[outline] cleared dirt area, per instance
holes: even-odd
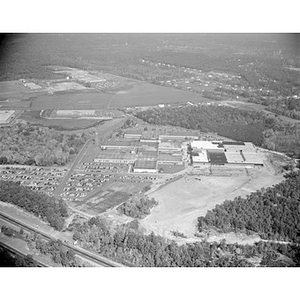
[[[274,175],[274,173],[266,168],[256,169],[252,168],[237,176],[212,176],[186,175],[182,178],[167,185],[149,194],[150,199],[152,197],[160,203],[154,208],[149,216],[139,222],[149,232],[153,231],[155,233],[170,238],[175,238],[170,231],[178,231],[185,234],[189,238],[194,237],[196,230],[197,218],[206,214],[208,210],[214,209],[215,205],[220,204],[225,200],[232,200],[238,196],[245,196],[263,187],[268,187],[283,181],[283,174]]]

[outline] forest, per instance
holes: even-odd
[[[22,124],[18,124],[10,127],[0,127],[0,164],[15,164],[26,165],[49,166],[55,165],[62,166],[68,163],[78,152],[85,142],[88,140],[89,136],[87,133],[66,134],[47,127],[42,127],[34,125]]]
[[[205,132],[216,132],[220,135],[237,140],[246,141],[250,141],[257,145],[260,145],[262,141],[262,132],[267,128],[262,114],[263,113],[230,108],[232,107],[216,106],[210,106],[203,105],[196,107],[177,107],[158,109],[160,108],[149,109],[145,111],[138,112],[135,116],[151,124],[162,125],[169,125],[183,127],[189,129],[194,129]]]
[[[282,244],[259,242],[253,245],[249,245],[227,244],[224,240],[219,243],[209,243],[204,240],[200,242],[184,244],[180,246],[175,242],[166,239],[153,233],[145,235],[140,228],[137,220],[115,227],[107,220],[97,217],[85,222],[72,224],[69,229],[74,232],[73,238],[79,241],[82,247],[95,252],[129,266],[152,267],[251,267],[255,265],[262,266],[285,266],[296,265],[300,266],[300,247],[296,245]],[[286,264],[282,259],[282,255],[294,261]],[[251,259],[257,259],[258,263],[254,264]]]
[[[68,216],[68,212],[67,205],[62,199],[56,199],[55,197],[51,197],[43,193],[33,191],[29,188],[12,181],[8,181],[0,180],[0,201],[13,204],[18,206],[30,213],[31,213],[45,221],[52,227],[57,230],[62,230],[64,225],[65,218]]]
[[[44,240],[40,234],[34,233],[30,233],[26,232],[21,228],[19,231],[6,226],[1,226],[1,232],[7,236],[23,240],[27,243],[29,249],[34,249],[38,250],[41,254],[46,255],[51,257],[52,261],[62,266],[67,267],[75,267],[82,266],[75,256],[75,252],[71,249],[64,246],[61,240],[55,240],[51,239],[48,241]],[[25,256],[27,257],[18,256],[14,259],[3,247],[3,253],[1,253],[1,246],[0,248],[0,258],[3,257],[5,266],[15,266],[24,267],[31,266],[35,267],[37,265],[30,255]]]
[[[239,231],[254,232],[258,233],[263,239],[285,241],[287,242],[300,243],[300,170],[285,174],[285,180],[273,187],[254,192],[245,198],[238,197],[231,201],[226,200],[224,203],[207,212],[206,217],[198,217],[198,228],[200,232],[211,228],[215,228],[223,232]]]
[[[142,65],[141,58],[152,61],[199,69],[204,72],[215,71],[221,71],[240,75],[247,84],[257,88],[261,87],[278,90],[283,94],[290,94],[293,86],[297,81],[297,73],[291,70],[287,66],[299,66],[298,36],[295,34],[168,34],[53,34],[11,34],[2,36],[0,54],[0,63],[1,69],[0,80],[16,80],[22,78],[37,78],[41,79],[62,78],[60,74],[53,73],[47,66],[52,65],[59,65],[84,69],[94,69],[151,82],[158,80],[171,79],[182,76],[180,71],[168,69],[164,70]]]
[[[150,199],[146,196],[139,196],[137,195],[120,205],[117,209],[117,211],[130,217],[135,218],[141,219],[150,214],[151,209],[157,205],[158,205],[158,203],[154,198]]]
[[[48,255],[50,255],[52,260],[56,263],[64,267],[78,267],[82,265],[76,259],[74,250],[68,248],[64,246],[61,240],[54,240],[52,239],[48,241],[45,241],[42,237],[38,235],[34,235],[30,240],[29,242],[29,246],[33,248],[38,250],[41,254]]]
[[[235,140],[248,142],[252,142],[257,146],[261,146],[271,150],[288,153],[293,156],[300,158],[300,124],[293,125],[284,123],[275,117],[267,116],[264,113],[256,111],[251,111],[223,106],[205,105],[199,106],[192,106],[148,109],[148,110],[137,112],[136,116],[146,122],[158,125],[169,125],[183,127],[189,129],[194,129],[204,132],[216,132],[220,135]]]

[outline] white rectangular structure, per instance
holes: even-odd
[[[224,152],[227,159],[228,163],[244,163],[244,160],[239,151],[237,152]]]
[[[261,155],[259,155],[255,153],[244,153],[243,151],[243,155],[245,158],[245,163],[255,164],[262,165],[263,165],[263,161],[260,156]]]
[[[0,123],[8,123],[9,119],[15,112],[15,110],[0,110]]]
[[[57,110],[56,113],[56,115],[61,116],[88,116],[86,115],[90,116],[95,115],[95,110]]]
[[[194,149],[199,149],[210,150],[214,150],[214,149],[218,150],[220,149],[219,144],[212,143],[211,141],[192,141],[191,143],[191,147]]]
[[[192,156],[193,160],[193,163],[207,163],[208,161],[207,153],[204,149],[204,151],[201,151],[197,153],[199,155],[195,156]]]

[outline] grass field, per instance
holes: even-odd
[[[158,170],[162,173],[169,174],[173,174],[178,172],[184,170],[184,165],[172,165],[158,164]]]
[[[106,107],[108,100],[113,96],[110,94],[90,92],[81,92],[79,93],[61,94],[47,95],[41,96],[35,99],[32,103],[32,109],[36,110],[43,109],[101,109]]]
[[[2,109],[6,109],[23,110],[30,109],[31,100],[20,100],[16,98],[11,98],[6,101],[1,101],[0,99],[0,104]]]
[[[151,106],[160,104],[175,103],[185,103],[189,101],[194,103],[207,102],[207,99],[200,96],[199,94],[156,85],[147,83],[135,83],[134,87],[126,92],[114,94],[86,91],[76,92],[74,91],[51,94],[53,95],[46,94],[46,91],[32,91],[22,85],[23,83],[17,82],[0,82],[0,96],[1,105],[6,108],[41,110],[44,109],[94,109],[115,108],[137,106]],[[9,100],[7,101],[1,101],[2,100]]]
[[[116,182],[112,182],[114,183],[109,183],[96,193],[86,199],[78,204],[74,205],[76,209],[82,211],[91,215],[94,215],[102,213],[111,208],[119,205],[130,198],[131,194],[141,190],[147,184]],[[73,205],[72,203],[69,205]]]
[[[176,103],[178,102],[185,103],[189,101],[197,103],[200,102],[206,102],[209,100],[202,97],[198,94],[190,92],[183,91],[171,88],[145,83],[139,83],[132,89],[127,92],[114,95],[110,101],[110,107],[118,107],[141,106],[148,106],[161,104],[166,103]]]
[[[40,111],[34,110],[36,111],[27,111],[23,112],[20,118],[32,124],[38,124],[49,127],[62,130],[73,130],[86,128],[94,125],[98,123],[104,121],[97,120],[75,119],[45,119],[40,117]]]
[[[263,187],[271,186],[283,180],[283,174],[274,175],[265,168],[260,169],[250,169],[251,176],[247,176],[246,172],[237,176],[226,177],[220,176],[186,176],[163,187],[149,194],[149,197],[153,197],[159,202],[158,206],[154,208],[150,215],[141,221],[141,225],[149,232],[153,231],[158,234],[162,235],[166,237],[170,237],[170,231],[177,230],[184,233],[188,237],[192,237],[196,231],[197,218],[206,214],[208,210],[213,209],[216,204],[220,204],[225,200],[232,200],[238,196],[245,196]]]
[[[12,94],[21,93],[25,93],[29,91],[31,91],[23,85],[20,81],[3,81],[1,82],[0,83],[0,99],[2,99],[2,97],[7,97],[5,98],[11,97]]]

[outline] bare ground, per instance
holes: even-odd
[[[149,194],[149,197],[153,197],[160,203],[152,211],[150,215],[139,222],[150,234],[151,231],[165,237],[178,240],[172,233],[172,231],[178,231],[184,234],[188,238],[179,240],[189,242],[201,239],[195,237],[197,221],[197,218],[206,214],[208,210],[214,209],[215,205],[220,204],[225,200],[232,200],[238,196],[244,197],[252,192],[262,188],[271,186],[280,182],[283,180],[283,174],[274,174],[274,170],[267,168],[256,169],[254,168],[236,176],[227,177],[221,176],[192,176],[186,175],[182,178],[163,187]],[[246,239],[248,244],[259,240],[259,236],[245,237],[241,237],[232,234],[225,236],[211,236],[208,240],[214,241],[224,238],[229,241],[244,243]]]

